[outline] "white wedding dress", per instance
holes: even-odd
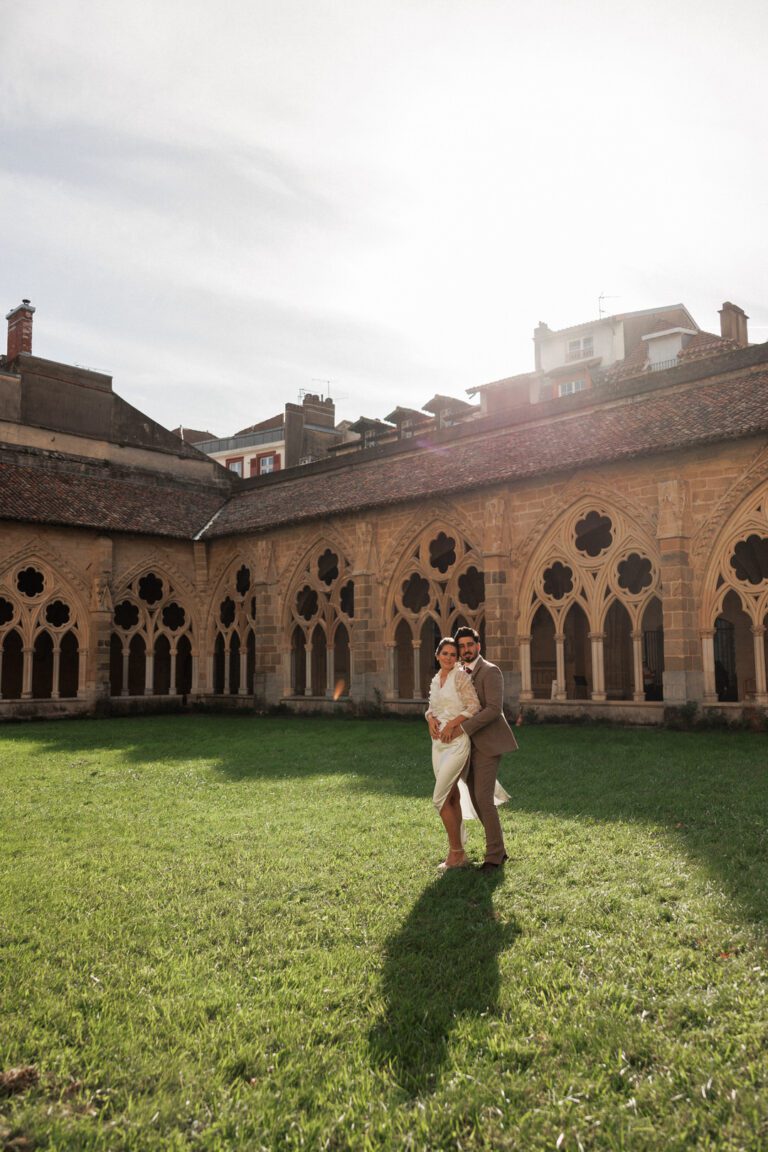
[[[440,812],[454,784],[458,782],[461,802],[462,821],[469,819],[478,819],[465,781],[471,750],[470,737],[465,733],[460,731],[449,744],[438,740],[432,740],[432,762],[435,778],[433,800],[436,810]],[[460,715],[471,716],[478,712],[481,706],[469,674],[457,665],[448,673],[444,685],[440,684],[440,671],[433,678],[430,688],[428,712],[437,718],[441,731],[447,722]],[[509,796],[497,781],[494,797],[497,806],[509,801]],[[462,822],[462,844],[466,839],[466,833]]]

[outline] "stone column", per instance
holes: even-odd
[[[198,615],[200,632],[193,640],[192,649],[192,683],[191,694],[194,697],[214,692],[214,652],[208,650],[208,641],[207,626],[210,606],[209,602],[208,545],[203,541],[194,541],[193,546],[193,564],[195,589],[199,611]],[[212,638],[215,644],[215,629]]]
[[[144,694],[150,696],[154,694],[154,662],[153,643],[151,647],[148,641],[145,658],[145,681]]]
[[[386,687],[386,699],[393,700],[397,698],[396,671],[396,661],[397,649],[393,641],[386,644],[386,670],[387,674]]]
[[[766,630],[764,626],[752,626],[754,650],[755,678],[756,689],[755,694],[755,703],[762,705],[768,704],[768,694],[766,690],[766,679],[765,646],[764,639]]]
[[[718,701],[716,683],[714,648],[714,629],[701,630],[702,665],[703,671],[703,703],[708,704],[714,704]]]
[[[334,647],[329,639],[326,648],[326,698],[333,699],[335,691],[335,656]]]
[[[112,590],[113,568],[113,544],[111,539],[105,536],[98,536],[92,548],[91,553],[93,573],[89,611],[89,621],[87,650],[81,649],[79,654],[81,669],[84,663],[86,668],[85,692],[86,698],[90,697],[96,706],[102,701],[105,705],[110,695],[110,648],[114,611]],[[123,662],[123,695],[127,695],[127,661]]]
[[[130,646],[124,642],[122,649],[122,683],[121,696],[129,696],[129,674],[130,652]]]
[[[515,564],[510,552],[507,504],[504,495],[494,495],[484,500],[482,508],[483,524],[483,546],[482,561],[485,589],[485,656],[500,667],[504,676],[504,704],[522,699],[521,663],[522,651],[518,652],[517,621],[518,613],[513,601],[512,576]]]
[[[632,631],[631,635],[633,646],[633,674],[634,678],[633,695],[633,700],[637,702],[641,702],[645,700],[645,693],[643,669],[643,635],[642,631]]]
[[[664,643],[664,701],[676,704],[701,700],[704,694],[704,677],[696,608],[693,593],[693,573],[690,560],[690,542],[692,531],[688,487],[686,482],[677,479],[659,483],[659,512],[657,534],[660,552]]]
[[[312,661],[313,647],[311,642],[308,638],[305,647],[305,689],[304,696],[312,696]]]
[[[223,658],[224,662],[223,690],[223,695],[227,696],[230,692],[230,686],[231,680],[230,671],[230,647],[231,637],[228,635],[224,637],[224,654]]]
[[[519,697],[520,701],[530,701],[534,699],[534,694],[532,688],[531,659],[531,635],[519,635],[521,686]]]
[[[247,684],[247,632],[244,628],[243,632],[245,639],[245,644],[241,643],[239,658],[240,664],[239,695],[249,695],[252,691],[252,687]]]
[[[589,632],[588,637],[591,643],[592,683],[591,699],[596,702],[606,701],[604,665],[604,646],[605,632]]]
[[[272,541],[259,540],[255,548],[255,559],[252,595],[255,601],[254,622],[255,650],[254,695],[261,705],[276,705],[282,698],[293,695],[293,659],[291,646],[294,623],[283,624],[285,618],[284,591],[278,577]]]
[[[413,692],[413,699],[418,700],[422,699],[420,685],[420,660],[421,640],[412,640],[413,652],[413,677],[414,681]]]
[[[355,553],[352,568],[352,579],[354,586],[354,616],[351,622],[350,637],[350,698],[354,701],[373,701],[384,686],[386,696],[390,696],[390,670],[388,661],[382,668],[380,654],[384,642],[383,613],[380,603],[380,567],[373,523],[361,520],[356,526]]]
[[[177,653],[176,645],[174,644],[171,650],[170,657],[170,667],[169,690],[169,694],[173,696],[177,695],[176,684],[176,675]]]
[[[556,677],[555,700],[567,700],[567,686],[565,680],[565,634],[559,632],[555,634],[556,652]]]
[[[32,699],[32,694],[33,653],[34,649],[25,645],[22,652],[23,660],[22,683],[21,699]]]
[[[51,699],[59,699],[60,694],[59,689],[60,663],[60,640],[58,637],[54,643],[53,652],[52,684],[51,693]]]

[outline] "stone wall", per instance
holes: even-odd
[[[430,499],[316,521],[267,533],[202,542],[9,523],[0,525],[0,636],[4,640],[0,718],[150,708],[205,702],[267,707],[288,700],[296,708],[364,705],[418,711],[432,667],[433,638],[465,620],[483,631],[486,655],[503,667],[509,706],[561,707],[575,696],[574,660],[581,660],[588,696],[577,707],[623,717],[660,718],[660,700],[646,700],[642,680],[648,619],[663,623],[663,702],[716,701],[717,618],[734,628],[739,701],[765,706],[765,631],[768,579],[734,566],[734,557],[762,555],[758,541],[768,538],[768,449],[765,437],[754,438],[466,493],[451,499]],[[622,664],[621,698],[609,678]],[[623,663],[612,660],[609,648],[621,643]],[[543,645],[548,659],[537,665],[536,653]]]

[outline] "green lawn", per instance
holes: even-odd
[[[191,716],[12,725],[0,731],[0,1070],[31,1066],[29,1087],[0,1099],[0,1147],[63,1149],[274,1149],[639,1150],[768,1148],[768,1028],[766,930],[768,911],[768,737],[759,734],[522,727],[520,752],[505,759],[501,778],[514,798],[501,815],[512,859],[501,877],[434,871],[446,845],[432,803],[426,726],[409,722]],[[482,830],[471,827],[470,854],[482,858]]]

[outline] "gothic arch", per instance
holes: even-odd
[[[713,512],[694,534],[691,546],[691,555],[695,573],[701,582],[701,589],[705,588],[706,574],[710,558],[716,549],[719,539],[727,529],[734,517],[738,516],[745,503],[762,491],[768,482],[768,447],[764,447],[757,453],[747,469],[719,500]]]
[[[229,556],[219,567],[213,594],[210,598],[206,631],[209,660],[209,686],[215,695],[253,695],[256,654],[257,610],[256,586],[261,564],[252,549],[246,549]]]
[[[336,699],[349,696],[352,676],[351,649],[355,611],[355,582],[353,576],[352,552],[335,532],[328,532],[315,537],[311,545],[304,549],[289,581],[282,611],[284,630],[291,656],[287,692],[292,695],[331,696]]]
[[[642,623],[648,604],[655,598],[660,599],[660,557],[648,523],[637,522],[616,500],[584,492],[557,516],[531,551],[522,573],[519,597],[520,650],[523,700],[551,694],[556,700],[577,697],[589,686],[592,699],[620,698],[645,699],[644,668],[649,655]],[[545,606],[555,628],[555,653],[539,667],[535,629],[541,629],[544,618],[536,614]],[[662,669],[653,669],[660,682]],[[579,621],[578,633],[573,632],[575,620]],[[581,614],[587,626],[584,635]],[[578,605],[578,617],[571,611]],[[590,649],[585,652],[585,637]]]
[[[714,537],[708,561],[703,571],[700,610],[705,701],[751,699],[763,705],[768,703],[766,636],[768,632],[768,482],[764,482],[744,497]],[[732,626],[733,635],[726,646],[724,624]],[[730,645],[734,650],[726,657]]]
[[[404,556],[422,534],[432,526],[440,528],[450,525],[466,539],[470,539],[476,527],[468,523],[463,513],[448,501],[431,499],[429,503],[429,520],[426,529],[424,519],[424,509],[414,511],[408,517],[407,521],[398,533],[388,551],[388,558],[381,568],[381,582],[389,589],[395,571],[400,567]]]
[[[0,693],[11,698],[46,699],[78,696],[84,693],[89,631],[87,610],[84,599],[69,577],[71,570],[65,576],[54,564],[48,549],[29,550],[20,548],[5,564],[0,574]]]
[[[641,538],[655,539],[656,524],[654,515],[649,513],[644,507],[607,485],[602,478],[588,474],[581,474],[571,478],[556,490],[555,494],[542,510],[537,519],[537,525],[522,541],[516,551],[519,564],[524,569],[540,546],[542,539],[540,525],[554,525],[563,514],[563,510],[584,504],[609,507],[622,514],[626,521],[634,526]]]
[[[155,556],[125,572],[114,584],[111,640],[110,645],[110,678],[112,695],[147,695],[160,694],[183,695],[197,691],[197,650],[198,622],[193,592],[187,580],[157,563]]]
[[[387,693],[390,698],[425,698],[433,672],[435,642],[442,635],[452,634],[458,625],[467,624],[482,633],[484,624],[485,586],[482,553],[467,534],[456,527],[456,518],[449,514],[446,518],[436,517],[416,532],[411,531],[406,544],[399,551],[388,585],[385,600],[385,642],[388,652]]]

